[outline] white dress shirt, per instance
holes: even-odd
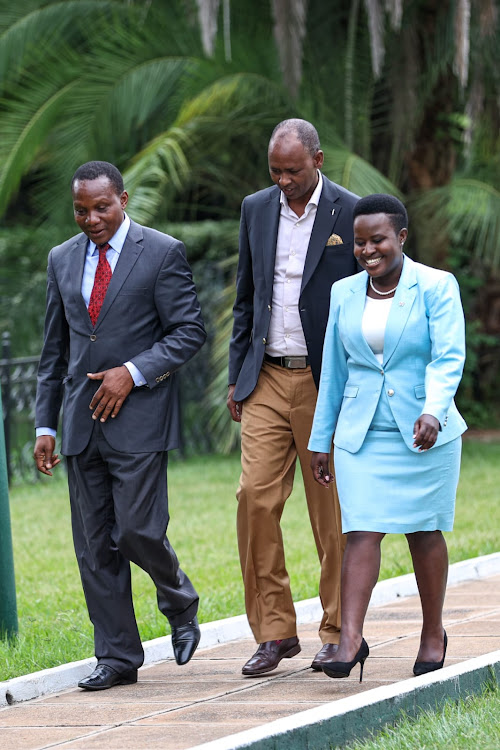
[[[307,349],[298,307],[305,261],[311,234],[323,185],[322,176],[318,169],[318,183],[304,210],[304,214],[300,217],[291,209],[284,193],[280,191],[280,215],[276,251],[273,286],[272,311],[265,353],[271,356],[307,356]]]
[[[385,333],[388,317],[392,306],[393,298],[385,299],[374,299],[367,296],[362,321],[362,334],[378,360],[382,365]]]

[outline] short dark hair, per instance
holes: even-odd
[[[361,215],[365,215],[381,213],[387,214],[394,228],[396,235],[404,228],[408,228],[408,217],[406,209],[402,202],[394,196],[387,194],[372,194],[358,200],[353,209],[353,219]]]
[[[103,176],[107,177],[115,189],[116,193],[120,196],[124,191],[124,185],[123,178],[119,170],[111,163],[103,161],[90,161],[80,166],[74,174],[71,183],[72,190],[76,180],[94,180]]]
[[[319,151],[321,147],[318,133],[315,127],[309,122],[305,120],[297,118],[291,118],[280,122],[273,130],[269,143],[269,150],[276,140],[291,134],[295,135],[312,157]]]

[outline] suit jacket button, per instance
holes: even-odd
[[[269,303],[268,307],[268,311],[271,311],[271,306]]]
[[[387,392],[390,397],[394,395],[394,391],[393,389],[389,389]]]
[[[97,336],[95,334],[91,334],[93,335],[90,335],[90,340],[91,342],[95,342],[97,340]]]
[[[266,338],[263,338],[262,341],[263,344],[265,345],[267,342]]]

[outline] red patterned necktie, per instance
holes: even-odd
[[[106,252],[111,246],[107,243],[98,247],[99,255],[99,259],[94,279],[94,283],[91,294],[88,308],[89,316],[94,327],[96,323],[112,276],[112,271],[107,259]]]

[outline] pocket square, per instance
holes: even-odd
[[[340,236],[336,234],[332,234],[328,239],[327,243],[326,244],[327,246],[331,246],[343,244],[343,240]]]

